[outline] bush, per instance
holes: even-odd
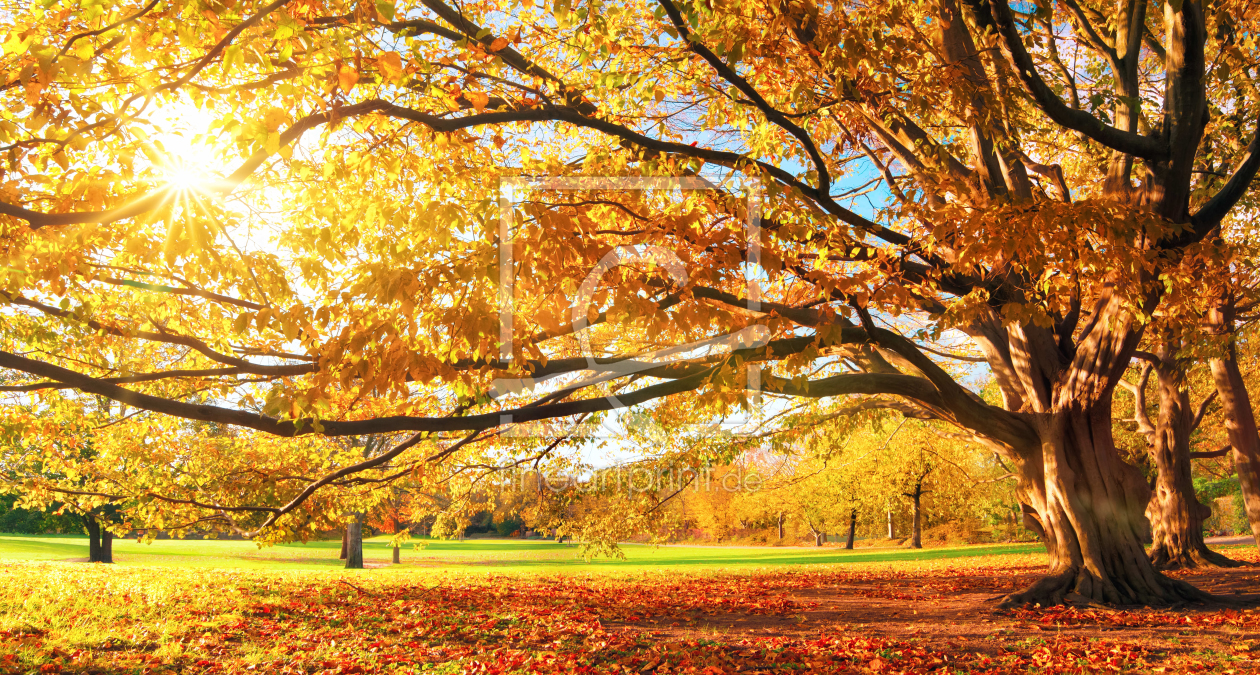
[[[19,497],[15,495],[0,495],[0,532],[18,534],[73,533],[83,533],[82,523],[76,515],[58,515],[51,509],[44,511],[31,510],[13,507]]]
[[[498,535],[506,537],[519,530],[523,530],[524,524],[519,518],[513,517],[507,517],[493,524],[493,528]]]

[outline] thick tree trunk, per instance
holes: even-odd
[[[395,545],[392,549],[392,564],[401,564],[400,555],[400,547]]]
[[[1159,414],[1151,450],[1157,469],[1156,484],[1146,511],[1151,524],[1152,544],[1149,557],[1157,569],[1177,569],[1210,566],[1238,566],[1237,562],[1208,549],[1202,534],[1202,521],[1211,515],[1211,509],[1197,501],[1193,483],[1190,450],[1190,440],[1194,415],[1185,384],[1185,373],[1175,354],[1175,344],[1162,345],[1156,370],[1159,393]],[[1138,397],[1139,404],[1144,406],[1144,397]]]
[[[356,515],[355,519],[348,524],[346,530],[347,552],[345,565],[345,569],[363,569],[362,525],[360,516]]]
[[[894,532],[893,514],[891,508],[887,512],[887,527],[888,539],[895,539]]]
[[[101,531],[100,525],[95,516],[89,513],[83,516],[88,534],[89,538],[89,562],[101,562],[101,541],[100,537]]]
[[[102,527],[101,530],[100,557],[100,562],[105,563],[113,563],[112,552],[112,543],[114,538],[111,532],[107,529]]]
[[[1246,513],[1256,543],[1260,548],[1260,437],[1248,391],[1236,358],[1236,347],[1231,338],[1223,357],[1210,359],[1211,372],[1226,419],[1226,429],[1231,446],[1235,469],[1240,481]],[[1213,312],[1211,319],[1222,324],[1220,330],[1227,330],[1230,324],[1225,324],[1219,312]]]
[[[856,524],[857,520],[857,509],[855,508],[851,510],[850,519],[846,541],[845,548],[851,550],[854,548]]]
[[[1049,605],[1070,601],[1116,604],[1164,605],[1190,600],[1205,600],[1211,597],[1185,582],[1166,577],[1153,567],[1142,542],[1150,490],[1138,469],[1123,462],[1112,441],[1110,393],[1091,408],[1084,409],[1068,400],[1065,410],[1036,415],[1034,425],[1041,445],[1021,466],[1020,498],[1036,512],[1030,515],[1040,524],[1050,561],[1050,575],[1024,591],[1008,595],[1000,604],[1005,607],[1034,603]]]
[[[785,523],[786,517],[783,512],[779,512],[777,519],[777,529],[778,539],[780,540],[784,539],[785,533]]]

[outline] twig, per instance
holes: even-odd
[[[375,597],[376,594],[344,580],[337,580],[341,583],[353,588],[362,594]]]

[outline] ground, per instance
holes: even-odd
[[[72,564],[82,539],[0,537],[0,672],[148,673],[172,672],[363,673],[424,673],[577,672],[603,673],[868,672],[1135,672],[1260,672],[1260,611],[1246,608],[1260,589],[1260,566],[1180,575],[1209,590],[1245,601],[1239,608],[1186,607],[1173,610],[1041,609],[996,612],[994,598],[1029,583],[1044,571],[1045,559],[1034,547],[970,547],[916,551],[661,548],[629,547],[626,561],[584,562],[575,549],[550,542],[475,541],[434,543],[421,551],[405,549],[406,566],[355,571],[334,570],[337,543],[258,550],[243,542],[160,542],[147,552],[132,542],[116,547],[121,565]],[[386,562],[389,550],[379,541],[368,543],[368,561]],[[1230,548],[1228,555],[1256,562],[1255,548]]]

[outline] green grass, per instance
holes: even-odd
[[[454,569],[500,573],[516,571],[553,573],[632,572],[669,568],[683,570],[741,569],[820,564],[869,563],[1034,553],[1044,550],[1039,544],[988,545],[922,549],[859,549],[852,551],[833,548],[720,547],[624,545],[625,559],[598,558],[588,561],[583,558],[581,546],[536,540],[470,539],[465,541],[423,540],[418,551],[413,542],[402,548],[403,565],[389,568],[388,536],[365,540],[364,555],[367,565],[384,565],[392,571]],[[124,566],[154,566],[294,570],[339,569],[339,541],[284,544],[260,549],[249,541],[205,540],[159,540],[148,544],[116,539],[113,545],[115,562]],[[70,561],[88,558],[87,538],[74,536],[0,535],[0,560]]]

